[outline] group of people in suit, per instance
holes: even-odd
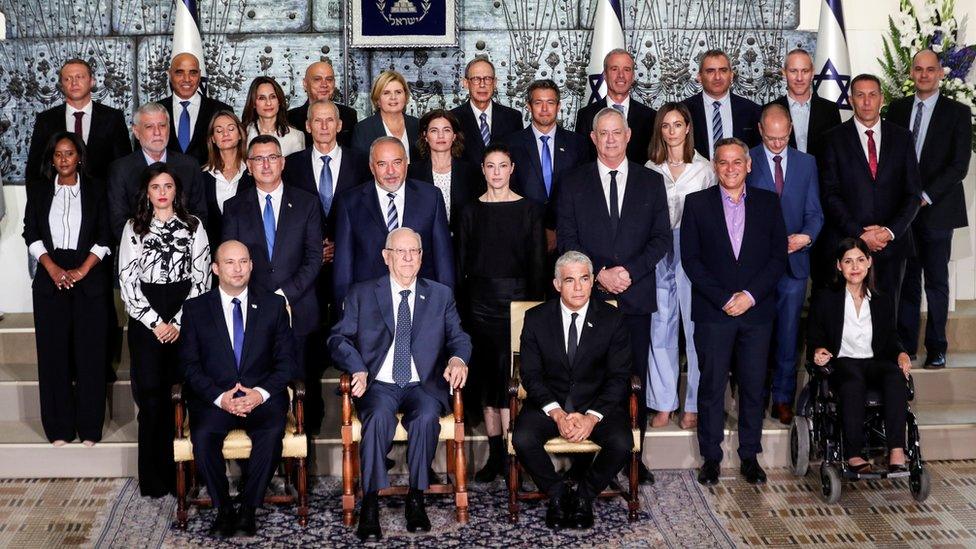
[[[942,70],[936,54],[925,49],[912,60],[916,95],[893,103],[883,121],[880,81],[862,74],[850,83],[854,118],[842,124],[837,106],[812,92],[812,58],[802,49],[787,53],[783,70],[788,94],[763,107],[730,92],[735,76],[728,54],[711,49],[699,59],[700,94],[653,109],[631,96],[636,62],[621,48],[603,60],[607,96],[579,110],[574,132],[560,126],[561,88],[551,80],[536,80],[526,91],[527,116],[496,101],[495,65],[481,56],[466,64],[462,81],[469,98],[453,110],[435,109],[418,119],[406,114],[411,89],[402,74],[384,70],[369,93],[376,114],[359,121],[353,109],[334,102],[336,74],[330,62],[313,62],[302,79],[308,102],[288,111],[282,88],[270,77],[253,80],[242,117],[200,92],[200,61],[188,53],[173,57],[169,71],[172,96],[140,106],[132,116],[133,152],[121,112],[92,101],[92,68],[80,58],[66,61],[59,76],[66,103],[39,114],[29,153],[25,240],[42,267],[33,283],[45,435],[58,447],[78,437],[88,445],[99,442],[114,329],[113,277],[128,315],[132,386],[139,413],[139,481],[144,496],[173,492],[171,383],[185,380],[190,390],[190,421],[196,462],[218,509],[214,534],[255,531],[254,515],[278,461],[290,379],[309,383],[308,433],[318,433],[326,402],[318,381],[327,364],[349,373],[363,433],[360,458],[364,497],[358,532],[362,539],[380,538],[378,491],[389,484],[387,455],[400,412],[407,432],[410,488],[405,509],[408,530],[430,530],[424,502],[438,431],[452,389],[482,409],[490,456],[474,477],[487,483],[505,471],[507,430],[523,466],[550,499],[546,521],[553,528],[592,526],[592,501],[621,469],[633,444],[623,404],[631,374],[643,383],[638,416],[642,456],[645,429],[666,426],[681,407],[680,427],[697,428],[704,485],[719,482],[725,390],[731,374],[737,383],[740,471],[750,483],[766,481],[758,456],[767,401],[781,423],[792,422],[802,309],[812,277],[815,301],[808,354],[816,363],[834,360],[844,410],[856,408],[868,378],[884,375],[892,400],[917,348],[922,274],[929,308],[926,367],[944,367],[951,229],[967,224],[961,190],[972,139],[966,107],[937,93]],[[239,510],[232,505],[220,450],[224,434],[235,427],[248,430],[253,449]],[[602,450],[592,462],[577,459],[569,476],[555,472],[542,444],[553,436],[598,442]],[[510,302],[549,299],[525,315],[519,373],[510,371]],[[528,393],[519,418],[510,418],[506,388],[515,373]],[[861,300],[867,300],[876,332],[872,343]],[[687,366],[683,395],[679,392],[682,346]],[[904,454],[892,445],[891,466],[904,465]],[[654,482],[642,459],[639,480]]]

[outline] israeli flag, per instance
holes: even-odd
[[[814,65],[815,74],[813,80],[814,90],[819,96],[836,102],[841,109],[851,110],[848,96],[851,77],[850,60],[846,38],[842,0],[821,0],[821,6],[819,27]]]
[[[607,87],[604,81],[603,70],[603,62],[606,55],[614,49],[625,48],[620,0],[598,0],[591,42],[590,60],[587,69],[587,79],[588,83],[583,103],[587,105],[605,98],[607,91]]]
[[[197,11],[196,0],[175,0],[173,35],[173,42],[171,60],[181,53],[189,53],[195,56],[199,62],[201,74],[205,83],[207,74],[202,45],[202,40],[197,21]]]

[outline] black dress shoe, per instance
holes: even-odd
[[[908,467],[904,464],[890,464],[888,467],[888,473],[903,473],[908,472]]]
[[[946,360],[945,353],[933,353],[928,355],[924,364],[922,368],[931,370],[936,369],[941,369],[946,367]]]
[[[250,537],[256,536],[257,531],[255,515],[255,509],[248,506],[242,506],[238,514],[236,524],[235,532]]]
[[[705,460],[705,461],[699,470],[697,481],[701,484],[707,486],[713,486],[718,484],[720,473],[720,462],[712,460]]]
[[[411,489],[406,498],[405,513],[407,531],[412,533],[417,531],[428,532],[431,530],[431,524],[426,511],[423,491],[418,489]]]
[[[593,508],[593,502],[592,498],[578,496],[574,498],[572,511],[568,519],[568,525],[573,528],[580,529],[591,529],[594,523]]]
[[[639,462],[638,465],[638,480],[640,484],[649,485],[653,485],[655,481],[655,478],[653,474],[644,464]]]
[[[546,524],[550,529],[558,530],[567,527],[568,517],[572,510],[574,503],[572,494],[569,490],[564,488],[559,494],[549,497],[545,520]]]
[[[767,477],[765,472],[759,464],[756,458],[752,458],[743,460],[740,466],[740,471],[746,481],[750,484],[765,484],[767,480]]]
[[[232,505],[228,505],[218,508],[217,514],[212,525],[208,531],[208,535],[224,538],[233,536],[236,529],[236,514]]]
[[[365,495],[362,501],[358,526],[356,532],[357,537],[364,542],[371,539],[378,541],[383,538],[379,520],[379,506],[378,495],[375,491]]]

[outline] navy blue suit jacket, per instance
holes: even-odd
[[[335,301],[341,303],[352,284],[375,279],[389,272],[381,254],[389,232],[386,221],[385,204],[382,210],[378,200],[375,182],[368,182],[340,194],[333,206],[336,215],[335,252],[333,267]],[[400,212],[400,226],[408,227],[422,235],[423,258],[419,275],[436,281],[453,288],[455,284],[453,249],[442,195],[434,185],[410,179],[405,180],[404,212]]]
[[[761,139],[758,130],[758,124],[761,113],[761,106],[748,99],[730,92],[730,98],[733,122],[733,135],[724,137],[735,137],[741,139],[751,148],[761,143]],[[704,92],[700,92],[682,101],[691,112],[694,135],[695,149],[706,158],[711,159],[711,152],[709,148],[709,136],[712,130],[711,119],[711,111],[706,115],[704,103],[702,97]]]
[[[322,228],[318,197],[285,184],[276,230],[273,258],[268,256],[262,212],[258,204],[257,190],[253,187],[246,192],[227,200],[224,205],[223,240],[236,239],[249,247],[253,267],[251,285],[270,293],[282,289],[291,308],[293,329],[298,336],[306,335],[318,327],[319,308],[315,292],[315,281],[322,266]]]
[[[811,243],[816,241],[822,227],[824,218],[820,203],[819,192],[818,173],[815,157],[788,146],[783,153],[786,157],[786,169],[783,192],[780,201],[787,235],[804,234],[811,238]],[[748,186],[775,192],[774,177],[770,170],[764,146],[760,145],[750,150],[752,161],[752,169],[747,178]],[[787,273],[794,278],[805,279],[810,276],[810,247],[808,246],[788,255]]]
[[[753,187],[746,191],[744,234],[738,258],[734,255],[725,220],[720,185],[716,186],[690,194],[686,199],[682,220],[680,246],[683,266],[692,284],[692,319],[696,322],[732,322],[735,317],[728,316],[722,309],[737,291],[748,291],[757,303],[738,318],[749,324],[771,323],[776,317],[775,287],[786,269],[787,255],[787,236],[778,197],[775,193]]]
[[[368,162],[369,150],[375,139],[386,135],[381,115],[377,113],[358,122],[354,127],[351,140],[351,147],[357,151],[362,159]],[[419,131],[419,119],[410,115],[404,114],[404,123],[409,145],[409,156],[412,161],[419,160],[419,153],[416,147]]]
[[[344,314],[333,328],[327,343],[336,367],[348,373],[368,372],[368,383],[374,381],[394,341],[395,325],[390,275],[353,285],[344,301]],[[470,337],[462,330],[451,288],[424,278],[418,278],[412,318],[411,341],[411,354],[424,390],[448,409],[449,386],[443,375],[446,364],[441,357],[458,357],[467,364],[470,360],[472,349]]]
[[[293,372],[297,370],[295,363],[295,343],[282,296],[263,292],[253,285],[248,288],[248,310],[246,316],[243,347],[240,370],[236,365],[234,352],[221,304],[219,289],[215,288],[184,303],[182,326],[179,341],[180,363],[191,392],[190,402],[203,406],[212,406],[218,396],[234,387],[239,382],[247,388],[261,387],[272,396],[284,392]]]
[[[553,146],[553,172],[550,192],[547,194],[543,178],[541,160],[535,135],[531,126],[509,136],[508,142],[515,168],[511,181],[511,186],[513,191],[546,207],[546,214],[544,220],[546,228],[555,229],[557,216],[555,209],[559,184],[564,175],[591,159],[586,138],[557,126]]]
[[[584,165],[563,177],[558,206],[557,245],[561,253],[571,250],[583,252],[592,260],[595,274],[605,267],[624,266],[629,273],[632,281],[628,289],[617,295],[599,291],[599,299],[617,299],[621,312],[627,314],[650,314],[657,311],[655,269],[657,264],[672,247],[672,235],[665,186],[661,175],[635,163],[629,161],[627,180],[616,234],[611,233],[610,216],[596,162]]]
[[[476,119],[469,100],[449,111],[459,119],[464,136],[464,149],[462,158],[471,164],[477,166],[481,165],[485,149],[485,145],[480,132],[480,121]],[[503,142],[509,135],[522,129],[524,125],[522,114],[516,110],[493,101],[491,111],[491,120],[489,124],[491,131],[491,142]]]
[[[368,161],[356,151],[349,147],[341,146],[341,165],[338,169],[338,179],[335,183],[332,206],[327,216],[320,198],[318,201],[321,219],[323,223],[323,234],[330,237],[334,236],[335,199],[339,194],[362,183],[372,176],[367,168]],[[318,185],[319,171],[313,172],[311,164],[312,147],[300,151],[287,156],[282,176],[284,183],[295,187],[318,197]]]

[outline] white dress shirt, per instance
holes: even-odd
[[[266,197],[270,195],[276,228],[279,219],[283,195],[284,184],[280,182],[274,190],[269,193],[264,191],[259,188],[256,188],[258,200],[258,206],[263,220],[264,211],[266,206]]]
[[[395,196],[394,200],[397,216],[397,227],[401,227],[403,218],[405,199],[405,183],[401,183],[400,187],[396,191],[392,191]],[[374,182],[379,202],[381,215],[384,221],[387,219],[387,213],[390,199],[387,195],[391,192],[384,189],[377,183]]]
[[[202,97],[198,89],[189,99],[184,99],[175,94],[173,96],[173,118],[172,122],[175,136],[179,136],[180,122],[183,109],[182,101],[188,101],[187,110],[189,117],[189,135],[192,140],[202,101]]]
[[[787,93],[787,100],[792,121],[793,130],[796,141],[797,149],[803,152],[807,152],[808,146],[808,135],[810,114],[813,95],[807,101],[800,103]]]
[[[147,153],[145,149],[141,149],[143,153],[145,159],[148,166],[158,162],[165,163],[167,162],[167,150],[164,150],[159,160],[155,160]]]
[[[243,291],[236,296],[232,296],[224,292],[223,288],[219,288],[219,294],[221,301],[222,309],[231,347],[233,349],[234,330],[233,327],[233,317],[234,305],[232,301],[235,297],[239,300],[242,314],[243,325],[246,329],[247,324],[248,306],[248,291],[246,286]],[[253,389],[262,395],[263,399],[262,403],[267,401],[270,397],[269,393],[261,387],[254,387]],[[214,404],[220,408],[220,401],[223,395],[223,393],[215,399]]]
[[[841,343],[837,358],[847,358],[862,359],[873,358],[872,340],[873,332],[870,304],[871,294],[867,291],[859,312],[855,308],[853,296],[849,290],[845,290],[844,320]]]
[[[709,151],[714,151],[715,146],[713,128],[712,124],[714,107],[713,104],[717,100],[720,104],[719,110],[721,115],[723,131],[723,138],[733,137],[733,118],[732,114],[730,92],[727,92],[722,98],[716,99],[703,92],[702,95],[704,107],[706,127],[709,143]]]
[[[82,123],[82,139],[88,145],[93,108],[93,104],[90,100],[82,109],[76,109],[66,102],[65,116],[66,130],[73,133],[75,126],[75,121],[74,112],[83,112]]]
[[[695,151],[692,163],[687,163],[681,175],[675,179],[666,161],[660,164],[655,164],[651,161],[646,162],[646,167],[661,174],[665,184],[668,201],[670,222],[672,230],[680,228],[684,203],[687,195],[697,191],[706,189],[716,184],[715,172],[711,162]]]
[[[610,182],[611,180],[610,171],[616,170],[617,195],[618,207],[618,215],[622,209],[627,182],[628,166],[628,162],[625,158],[617,168],[612,169],[603,164],[601,160],[597,160],[598,173],[599,173],[608,214],[610,211]]]
[[[386,125],[383,121],[383,126],[385,135],[398,139],[402,144],[404,148],[405,154],[406,159],[409,164],[410,160],[410,140],[408,132],[404,124],[403,136],[398,136],[392,133],[392,132]]]
[[[48,221],[54,248],[76,250],[78,245],[79,234],[82,221],[81,176],[77,175],[78,181],[72,186],[58,184],[59,175],[55,175],[54,194],[49,212]],[[29,244],[28,252],[37,260],[43,255],[49,252],[41,239]],[[110,253],[110,249],[93,243],[89,251],[101,260]]]
[[[564,338],[564,347],[568,353],[570,325],[573,324],[572,314],[577,312],[577,317],[575,321],[577,336],[577,351],[581,340],[582,332],[589,304],[589,301],[576,311],[572,311],[560,300],[560,306],[562,330]],[[557,402],[553,401],[543,406],[542,410],[547,415],[553,410],[562,408]],[[594,416],[599,420],[603,419],[603,414],[594,410],[587,410],[586,413]]]
[[[243,161],[239,166],[235,175],[231,180],[227,180],[223,174],[219,170],[213,169],[208,172],[215,178],[215,192],[218,208],[223,214],[223,206],[225,201],[236,195],[240,180],[246,169],[246,165]]]
[[[474,114],[476,124],[480,132],[480,127],[481,121],[480,117],[482,113],[486,114],[486,123],[489,129],[489,134],[492,129],[492,107],[493,103],[489,101],[487,108],[483,111],[479,110],[472,101],[469,101],[469,104]]]
[[[552,160],[552,167],[554,173],[555,169],[554,143],[557,126],[554,125],[548,133],[543,133],[533,124],[530,125],[533,135],[534,135],[537,152],[537,157],[539,160],[541,165],[543,143],[541,139],[542,136],[548,136],[549,138],[545,146],[549,149],[550,157]]]
[[[286,157],[291,154],[306,149],[304,133],[290,125],[286,134],[282,136],[276,134],[272,134],[279,142],[281,149],[281,154]],[[251,124],[247,130],[247,145],[260,134],[256,124]]]
[[[320,191],[322,183],[320,179],[323,163],[322,158],[328,155],[331,159],[329,164],[332,175],[332,191],[334,200],[336,188],[341,167],[342,153],[342,148],[336,144],[330,151],[322,153],[313,145],[311,149],[311,159],[312,173],[316,183],[316,190]]]
[[[393,376],[393,361],[395,345],[395,338],[396,328],[399,306],[402,299],[400,291],[409,289],[410,293],[407,300],[410,311],[411,323],[415,309],[414,307],[416,292],[416,278],[411,284],[409,288],[401,287],[391,276],[390,281],[390,288],[392,299],[393,318],[394,328],[394,338],[387,352],[380,369],[377,374],[376,379],[378,381],[388,383],[395,383]],[[411,352],[410,368],[411,372],[410,383],[419,382],[420,380],[414,359]]]
[[[629,94],[621,103],[615,103],[608,95],[606,98],[607,107],[612,108],[614,104],[620,104],[623,108],[623,115],[626,120],[629,113],[629,106],[631,100]]]

